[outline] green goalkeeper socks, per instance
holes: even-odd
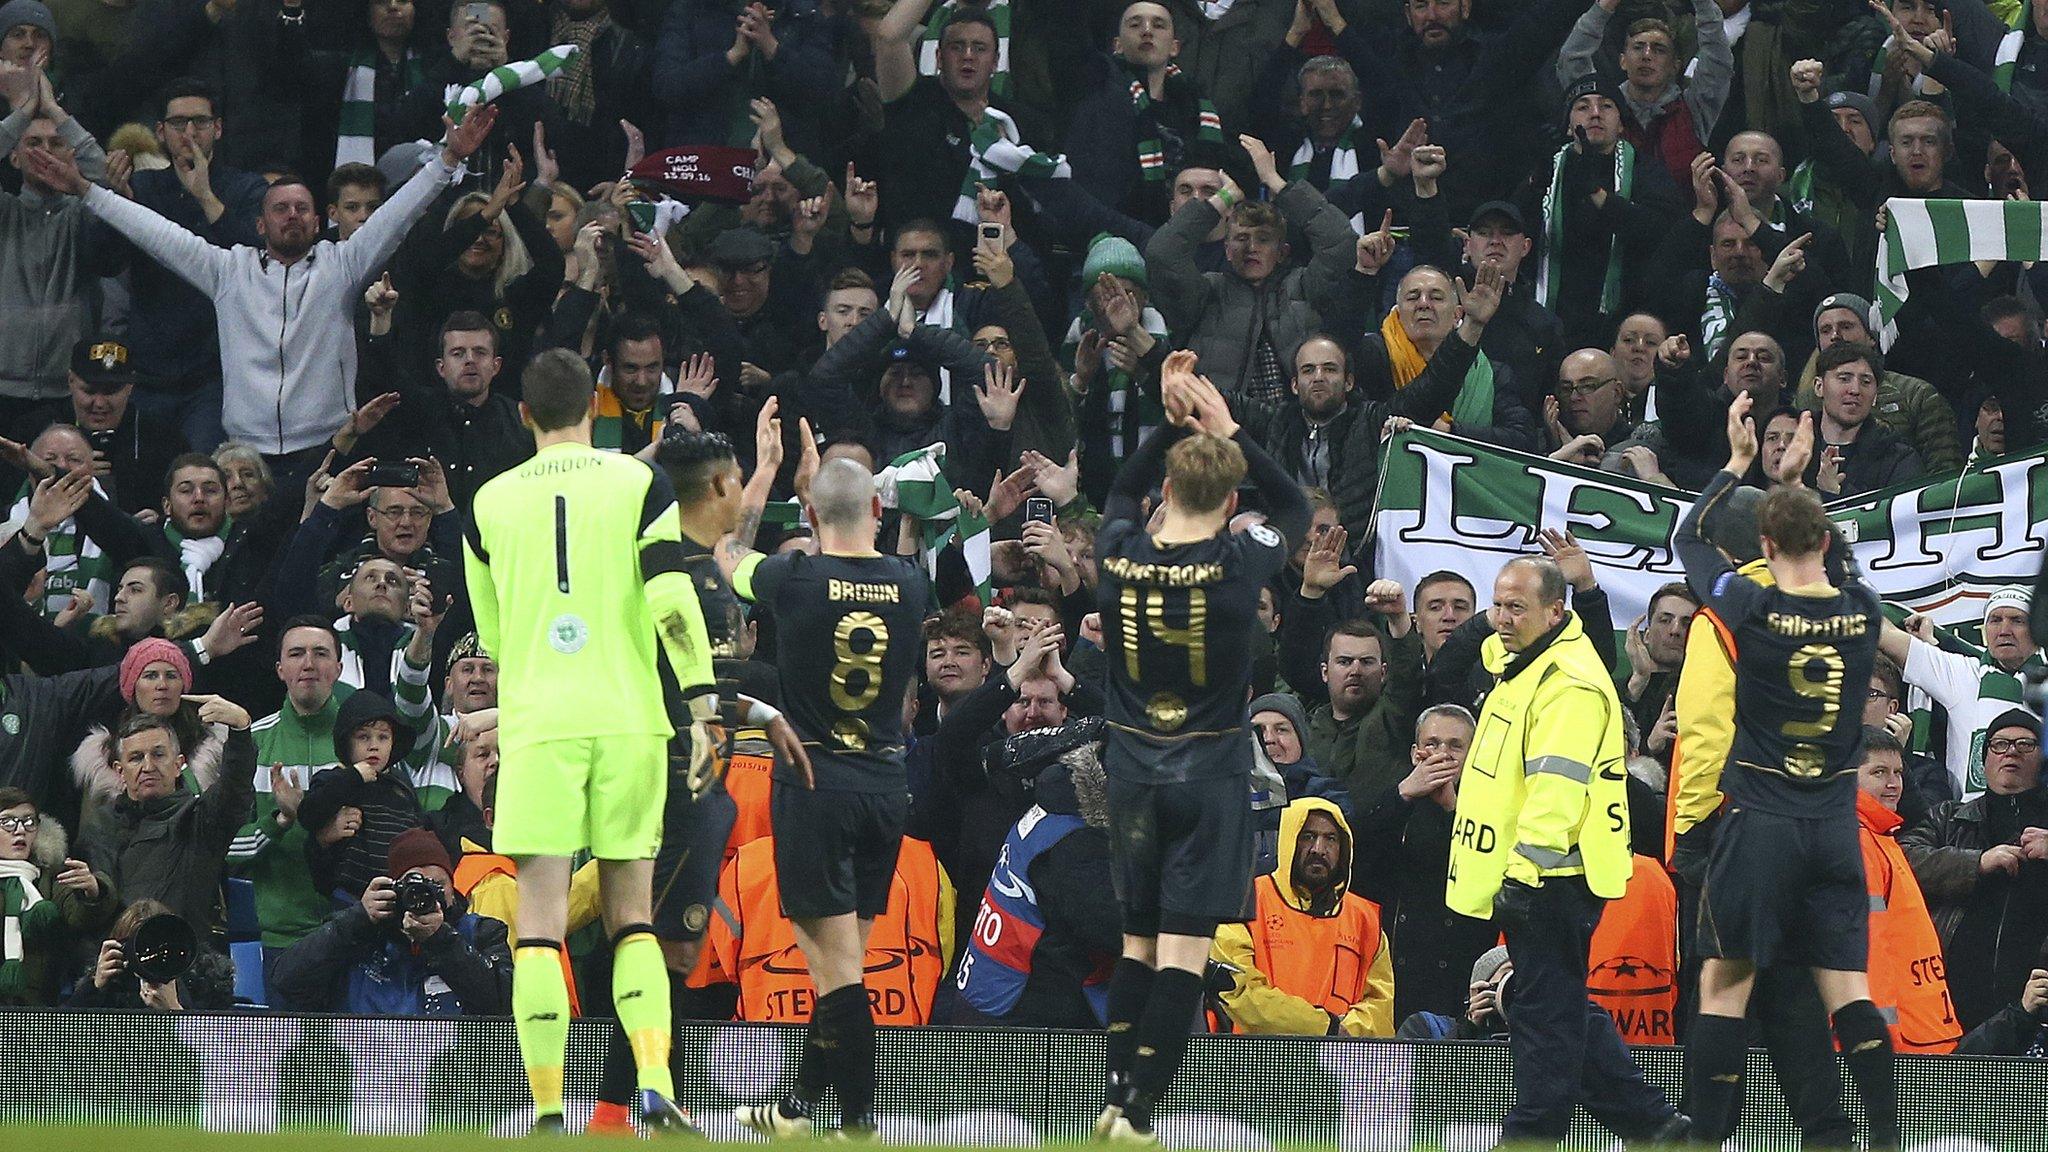
[[[623,930],[615,940],[613,960],[613,998],[619,1024],[627,1038],[634,1057],[638,1089],[657,1092],[669,1100],[675,1096],[669,1061],[673,1030],[669,974],[660,946],[647,925],[633,925]]]
[[[514,952],[513,1012],[521,1056],[526,1069],[537,1116],[560,1116],[563,1111],[563,1073],[570,1016],[569,998],[559,945],[556,941],[521,938]]]

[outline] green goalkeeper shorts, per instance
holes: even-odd
[[[506,856],[570,856],[587,848],[599,860],[654,859],[659,846],[669,770],[666,739],[651,735],[616,735],[601,737],[541,741],[504,753],[497,776],[492,850]]]

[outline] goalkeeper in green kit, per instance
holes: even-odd
[[[562,1125],[563,1073],[570,1008],[559,951],[565,931],[572,856],[586,848],[599,863],[605,925],[614,942],[613,1002],[633,1053],[644,1121],[657,1132],[695,1131],[673,1099],[669,975],[650,923],[652,874],[671,767],[670,737],[678,732],[675,769],[692,779],[714,768],[716,688],[705,624],[688,574],[673,487],[662,472],[630,456],[597,452],[590,444],[595,388],[585,363],[565,350],[538,355],[523,374],[522,419],[535,436],[536,456],[477,491],[466,537],[466,575],[480,641],[499,661],[501,767],[497,780],[493,847],[519,864],[513,1012],[540,1130]],[[672,720],[665,702],[656,645],[665,651],[689,714]]]

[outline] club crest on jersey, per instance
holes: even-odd
[[[571,612],[555,617],[548,627],[548,637],[551,647],[563,654],[574,654],[585,646],[589,637],[588,627],[582,619]]]
[[[1266,547],[1278,547],[1281,543],[1281,537],[1277,531],[1264,524],[1253,524],[1246,530],[1254,541]]]

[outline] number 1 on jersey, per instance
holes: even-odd
[[[566,496],[558,494],[554,497],[555,553],[558,591],[563,594],[570,593],[570,580],[568,564],[568,517]]]
[[[1194,688],[1206,687],[1206,592],[1201,588],[1186,590],[1186,623],[1184,627],[1170,627],[1165,620],[1167,591],[1159,589],[1140,590],[1127,584],[1121,591],[1119,603],[1127,676],[1133,684],[1141,682],[1139,666],[1141,632],[1147,627],[1159,642],[1186,648],[1189,680]],[[1141,594],[1143,602],[1142,617],[1140,610]]]

